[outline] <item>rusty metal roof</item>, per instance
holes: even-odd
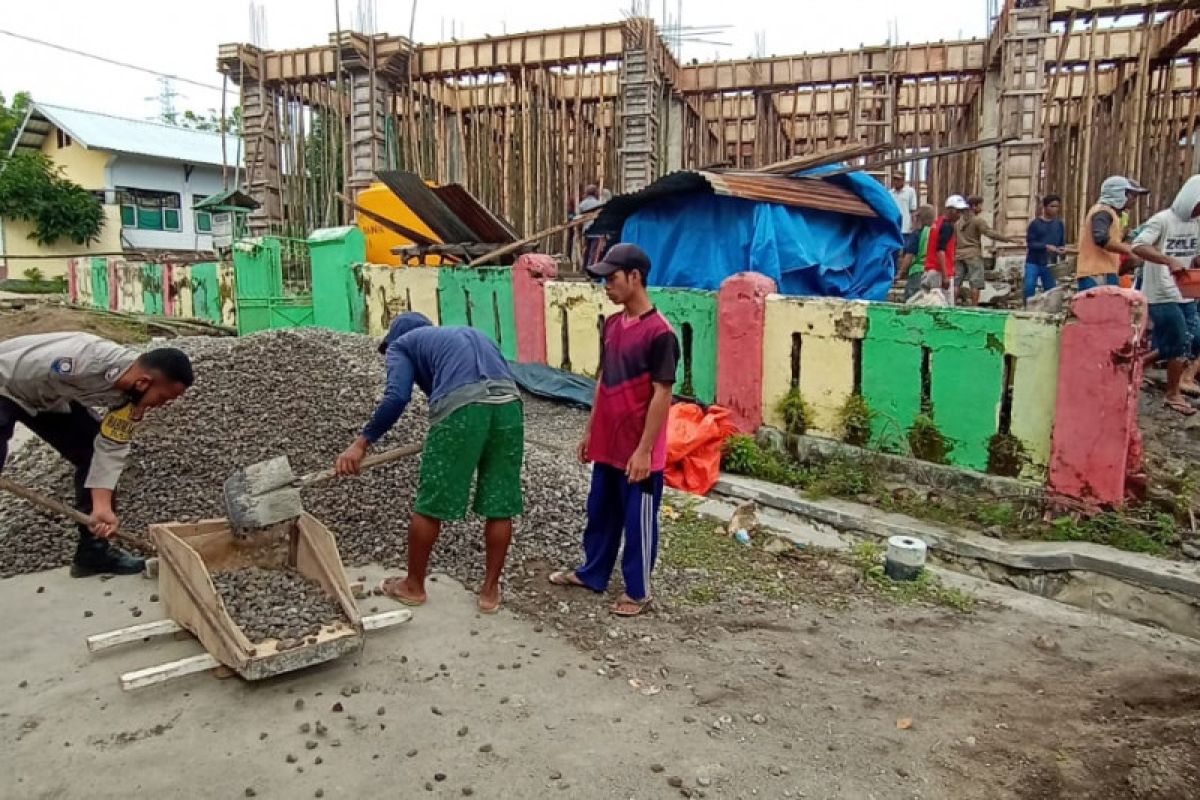
[[[505,244],[517,241],[519,235],[507,222],[494,214],[487,208],[465,188],[459,184],[451,184],[435,188],[431,189],[455,215],[476,234],[478,243]]]
[[[878,214],[854,192],[818,177],[796,177],[737,171],[677,171],[663,177],[638,192],[616,196],[606,203],[592,226],[592,233],[619,236],[626,218],[642,207],[670,196],[692,193],[705,193],[788,206],[821,210],[867,218],[877,218]]]

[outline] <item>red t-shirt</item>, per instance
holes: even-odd
[[[588,448],[590,461],[621,469],[625,468],[641,440],[655,383],[674,384],[679,356],[679,345],[671,324],[654,308],[635,320],[629,321],[623,312],[612,315],[605,322],[602,341],[601,378],[596,397]],[[666,459],[667,425],[664,424],[652,451],[651,468],[655,472],[664,470]]]
[[[940,251],[945,253],[945,278],[951,278],[955,277],[956,234],[955,223],[943,216],[938,218],[931,227],[927,250],[925,266],[926,271],[942,271],[938,263],[937,254]]]

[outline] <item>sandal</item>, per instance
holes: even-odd
[[[557,571],[550,574],[549,581],[553,585],[565,587],[572,587],[589,588],[578,577],[575,570],[567,570]]]
[[[379,591],[384,595],[406,606],[415,607],[423,605],[426,601],[425,599],[417,600],[401,594],[397,591],[390,590],[389,585],[402,583],[403,579],[396,577],[384,579],[378,586]]]
[[[1189,417],[1197,413],[1197,409],[1183,399],[1173,400],[1168,399],[1164,403],[1165,408],[1175,411],[1185,417]]]
[[[479,613],[487,615],[493,615],[499,612],[503,604],[502,599],[493,606],[485,606],[481,597],[477,604],[477,606]]]
[[[610,607],[610,612],[616,616],[625,617],[634,617],[639,615],[649,607],[652,599],[648,597],[640,601],[634,600],[625,595]]]
[[[1181,393],[1187,396],[1200,398],[1200,384],[1181,384],[1180,389]]]

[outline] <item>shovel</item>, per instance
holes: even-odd
[[[15,483],[0,475],[0,488],[8,491],[34,504],[85,526],[90,525],[91,521],[89,516],[54,499]],[[111,537],[143,553],[154,554],[154,547],[148,542],[138,537],[118,532],[114,532]]]
[[[228,515],[235,529],[242,531],[268,527],[282,521],[299,517],[303,512],[300,489],[326,481],[336,476],[334,469],[321,470],[298,478],[294,475],[287,456],[279,456],[247,467],[232,474],[223,485]],[[418,444],[397,448],[366,457],[359,467],[364,470],[421,453],[422,446]]]

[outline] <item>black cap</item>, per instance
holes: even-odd
[[[648,277],[651,267],[650,259],[644,251],[636,245],[628,243],[619,243],[610,248],[602,260],[586,268],[587,273],[595,278],[605,278],[619,271],[626,271],[635,270],[640,272],[644,281]]]

